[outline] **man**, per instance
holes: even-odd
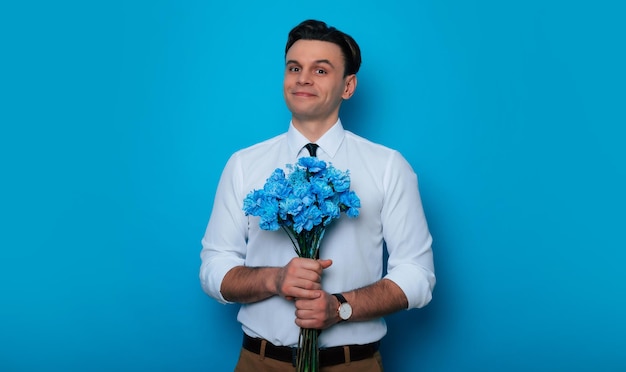
[[[369,141],[343,129],[339,116],[340,103],[354,94],[361,60],[359,47],[350,36],[322,22],[311,20],[300,23],[290,32],[285,50],[284,99],[293,116],[287,133],[236,152],[229,160],[220,179],[211,216],[202,244],[200,278],[204,291],[222,303],[241,303],[238,319],[244,332],[244,343],[236,371],[294,370],[291,357],[298,342],[299,327],[320,329],[320,361],[323,371],[382,371],[382,364],[378,344],[387,331],[383,316],[404,309],[423,307],[430,301],[435,279],[431,245],[432,240],[424,215],[415,174],[407,162],[398,152]],[[361,199],[360,216],[354,219],[341,218],[330,225],[321,244],[319,260],[297,258],[286,232],[260,230],[257,217],[246,216],[242,210],[243,200],[250,191],[261,188],[273,170],[296,162],[299,157],[315,155],[341,170],[349,170],[352,188]],[[383,277],[383,244],[388,250],[387,274]],[[310,154],[307,146],[310,142],[317,145],[316,154]]]

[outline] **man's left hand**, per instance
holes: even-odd
[[[300,328],[321,329],[325,329],[337,323],[341,320],[338,315],[339,302],[336,297],[322,290],[317,290],[318,296],[312,299],[295,299],[296,313],[295,311],[296,318],[295,322]]]

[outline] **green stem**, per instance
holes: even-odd
[[[319,353],[318,340],[321,330],[301,328],[299,337],[296,364],[296,372],[315,372],[319,371]],[[318,226],[311,231],[304,231],[298,235],[292,230],[283,226],[294,246],[294,248],[299,257],[319,259],[319,250],[320,244],[325,232],[324,228]]]

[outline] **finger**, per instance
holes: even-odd
[[[313,309],[317,308],[316,303],[318,299],[319,299],[321,295],[321,291],[309,291],[311,292],[309,297],[300,297],[296,298],[294,302],[297,309],[303,310],[308,309]]]
[[[330,259],[322,259],[318,260],[318,262],[322,267],[322,269],[325,269],[331,266],[332,264],[332,260]]]
[[[302,281],[306,281],[310,282],[317,283],[321,282],[322,274],[320,268],[320,272],[311,270],[302,270],[295,274],[297,280]]]
[[[308,258],[294,257],[289,264],[291,264],[297,267],[299,267],[309,269],[314,269],[318,267],[319,265],[317,261],[319,260],[317,260]]]
[[[295,314],[296,318],[302,320],[319,319],[321,316],[321,312],[312,305],[313,300],[295,300],[299,303],[296,306]]]
[[[294,297],[297,299],[294,301],[305,300],[312,300],[316,299],[320,297],[320,291],[318,290],[307,290],[299,288],[293,288],[291,292],[287,294],[290,296]]]
[[[286,270],[284,280],[288,282],[292,282],[296,284],[301,284],[301,281],[320,282],[322,274],[322,268],[320,264],[316,264],[314,268],[293,267],[288,270]]]
[[[315,329],[322,329],[324,328],[324,324],[321,320],[314,318],[308,319],[304,319],[296,317],[295,322],[296,325],[302,328]]]

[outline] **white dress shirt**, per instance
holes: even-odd
[[[317,156],[342,171],[349,170],[352,188],[361,200],[360,216],[352,220],[343,214],[329,226],[321,243],[320,258],[332,259],[333,264],[323,272],[322,288],[329,293],[345,292],[369,285],[381,279],[383,274],[383,243],[387,243],[388,257],[386,278],[397,284],[406,295],[410,309],[424,306],[430,301],[435,280],[431,240],[419,193],[416,174],[399,152],[371,142],[344,129],[339,121],[318,140]],[[309,141],[291,125],[286,133],[234,153],[226,164],[218,186],[211,216],[202,243],[200,278],[203,290],[218,301],[227,303],[220,291],[222,281],[227,272],[236,266],[265,267],[283,267],[296,255],[292,244],[284,230],[271,231],[260,230],[258,217],[246,216],[242,210],[244,197],[254,189],[260,189],[274,170],[296,162],[300,156],[309,156],[305,146]],[[297,346],[299,329],[295,322],[295,304],[276,295],[265,300],[241,306],[237,319],[248,336],[263,338],[276,345]],[[319,343],[321,347],[368,343],[380,340],[388,331],[383,318],[360,322],[341,322],[321,332]]]

